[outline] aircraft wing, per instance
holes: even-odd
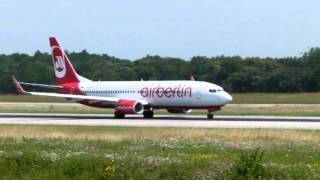
[[[15,85],[18,92],[22,94],[26,94],[38,96],[45,96],[54,97],[67,98],[71,99],[75,101],[87,100],[93,102],[101,102],[112,103],[116,103],[120,101],[125,99],[120,99],[115,97],[111,97],[93,96],[82,95],[66,94],[53,93],[39,92],[29,92],[25,91],[21,85],[16,79],[13,75],[12,79],[13,79],[14,86]],[[142,101],[138,100],[144,105],[145,105],[149,104],[145,101],[144,100]]]

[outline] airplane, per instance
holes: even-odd
[[[56,81],[56,85],[51,85],[20,82],[13,76],[13,82],[19,93],[37,96],[44,96],[65,98],[70,101],[93,107],[102,108],[114,108],[114,118],[119,119],[123,119],[128,114],[143,114],[143,118],[154,118],[154,109],[165,109],[170,113],[190,113],[192,109],[207,109],[207,119],[214,119],[214,112],[221,110],[221,108],[232,101],[232,96],[221,87],[215,84],[207,82],[191,80],[175,81],[93,81],[79,75],[76,71],[71,62],[58,42],[55,37],[50,37],[49,40],[52,53],[53,64]],[[52,89],[56,92],[29,92],[25,91],[22,85],[39,87]]]

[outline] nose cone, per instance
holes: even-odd
[[[231,95],[226,92],[224,95],[225,104],[229,104],[228,103],[232,102],[233,99]]]

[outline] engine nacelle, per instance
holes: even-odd
[[[115,108],[115,109],[118,113],[127,114],[139,114],[143,112],[143,107],[142,103],[138,102],[140,101],[132,100],[121,100],[123,101],[119,101]]]
[[[170,113],[189,113],[193,110],[192,109],[178,108],[171,108],[166,110]]]

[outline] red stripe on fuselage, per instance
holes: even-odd
[[[159,106],[147,105],[146,108],[161,109],[170,109],[174,108],[189,109],[207,109],[212,112],[221,110],[221,109],[224,105],[208,106]]]

